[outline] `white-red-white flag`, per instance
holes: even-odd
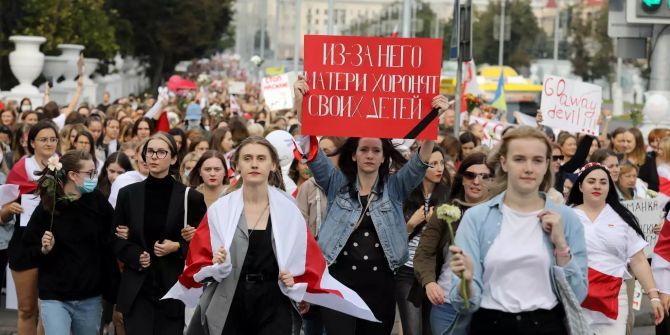
[[[289,288],[278,280],[279,286],[283,293],[295,302],[303,301],[322,306],[359,318],[378,322],[370,309],[357,293],[342,284],[330,275],[324,258],[301,213],[290,195],[274,187],[269,187],[268,191],[273,228],[272,232],[278,266],[293,274],[295,285]],[[229,251],[243,208],[242,187],[218,200],[209,208],[190,243],[185,269],[177,282],[162,299],[171,298],[182,300],[186,306],[196,306],[202,291],[202,281],[208,277],[220,282],[229,276],[232,271],[231,257],[227,257],[222,264],[212,264],[213,250],[217,250],[222,246]]]
[[[652,257],[652,263],[651,265],[654,278],[658,289],[663,293],[670,294],[670,217],[670,213],[665,219],[659,235],[658,240],[653,250]]]

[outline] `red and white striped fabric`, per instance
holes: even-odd
[[[657,167],[657,171],[659,179],[659,192],[665,195],[670,197],[670,165],[663,163]]]
[[[588,294],[582,305],[586,316],[595,324],[609,323],[617,319],[619,306],[618,297],[624,278],[631,278],[626,269],[628,260],[647,245],[646,241],[635,232],[610,206],[606,205],[593,223],[581,209],[574,209],[584,227],[588,258],[589,270],[588,274],[589,286]]]
[[[272,233],[275,243],[276,258],[280,269],[285,269],[294,276],[295,286],[288,288],[279,281],[279,287],[286,296],[295,301],[303,301],[322,306],[359,318],[372,321],[377,321],[370,309],[357,293],[343,285],[330,275],[324,258],[302,215],[290,195],[274,187],[269,187],[268,191],[273,228]],[[223,264],[212,264],[213,250],[217,250],[222,246],[229,251],[243,209],[242,188],[223,197],[210,206],[194,237],[191,241],[184,271],[177,282],[162,299],[171,298],[182,300],[188,306],[196,306],[202,291],[202,281],[206,278],[212,278],[220,282],[232,272],[231,257],[227,257]]]
[[[670,294],[670,217],[670,213],[665,219],[663,226],[661,229],[658,240],[654,248],[652,255],[652,261],[651,266],[654,278],[658,289],[663,293]]]

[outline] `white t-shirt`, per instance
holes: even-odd
[[[125,186],[145,180],[147,176],[141,174],[137,171],[128,171],[118,176],[112,184],[111,186],[110,193],[108,201],[115,209],[119,190]]]
[[[64,127],[64,126],[66,118],[65,114],[64,114],[61,112],[57,117],[52,119],[52,120],[57,126],[59,131],[60,130]]]
[[[584,226],[585,237],[587,249],[589,267],[599,272],[616,278],[627,279],[631,277],[627,270],[627,264],[630,258],[646,246],[647,242],[632,229],[610,206],[606,205],[596,219],[592,222],[583,210],[575,208],[575,212]],[[601,312],[583,309],[587,317],[594,323],[602,323],[613,322]]]
[[[511,313],[517,313],[542,309],[550,310],[559,303],[553,291],[551,285],[550,273],[551,259],[544,241],[544,232],[537,216],[540,211],[525,213],[515,211],[503,204],[502,209],[502,222],[499,235],[494,240],[484,260],[483,281],[483,287],[481,307]]]

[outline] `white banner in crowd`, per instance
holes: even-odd
[[[636,216],[638,220],[648,245],[644,250],[644,252],[647,257],[651,257],[651,254],[655,245],[658,240],[658,235],[653,232],[653,229],[656,224],[661,224],[664,220],[664,214],[663,209],[668,198],[660,197],[662,198],[647,199],[629,200],[621,202]]]
[[[291,86],[289,76],[288,74],[284,74],[275,76],[265,77],[262,80],[262,92],[266,103],[272,112],[273,111],[284,109],[289,109],[293,108],[293,99]]]
[[[242,95],[246,94],[246,83],[241,81],[231,81],[229,84],[229,93],[232,94]]]
[[[470,116],[469,121],[469,125],[475,124],[479,124],[482,126],[483,130],[482,145],[485,145],[491,148],[500,141],[502,137],[502,133],[505,128],[504,124],[498,121],[480,117]]]
[[[593,135],[597,135],[599,131],[599,126],[597,123],[601,112],[602,100],[602,88],[599,86],[556,76],[549,76],[544,79],[541,101],[541,110],[543,117],[543,124],[557,130],[563,130],[574,133],[583,133]]]

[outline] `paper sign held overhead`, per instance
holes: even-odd
[[[574,133],[582,133],[597,136],[599,132],[599,126],[597,123],[601,112],[602,100],[602,88],[596,85],[590,84],[575,80],[567,79],[556,76],[549,76],[544,79],[541,101],[541,110],[543,118],[543,124],[558,130],[563,130]]]
[[[242,95],[246,94],[246,86],[245,82],[237,81],[231,81],[230,84],[229,89],[229,93],[232,94]]]
[[[311,91],[303,98],[302,113],[302,134],[328,136],[437,139],[437,112],[432,110],[431,104],[433,97],[439,94],[441,63],[442,40],[419,38],[413,39],[399,38],[308,35],[304,38],[305,51],[305,77]]]
[[[279,76],[264,77],[261,83],[263,95],[266,103],[272,112],[273,111],[284,109],[289,109],[293,108],[293,99],[292,90],[288,74],[277,75]]]

